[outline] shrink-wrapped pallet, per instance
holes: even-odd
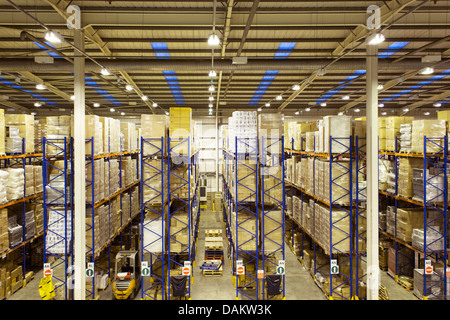
[[[72,227],[71,210],[67,210],[63,208],[55,208],[48,211],[48,224],[46,236],[46,249],[48,253],[55,254],[61,254],[70,253],[71,245],[71,241],[68,240],[72,238]]]
[[[324,174],[323,172],[324,180],[324,194],[326,197],[324,200],[331,203],[335,203],[341,205],[348,205],[350,202],[350,195],[352,191],[350,183],[350,178],[351,172],[350,165],[350,161],[333,161],[331,164],[331,175],[330,172],[330,161],[324,167]],[[330,184],[331,186],[331,200],[330,197]]]
[[[427,252],[435,251],[440,252],[445,251],[446,247],[444,240],[444,234],[442,230],[437,225],[432,227],[427,227],[426,236]],[[412,246],[422,252],[425,250],[425,234],[423,226],[422,228],[413,228],[411,238],[412,240]]]
[[[9,247],[8,225],[8,212],[7,208],[3,208],[5,209],[0,209],[0,252],[5,252]]]
[[[7,197],[8,201],[16,200],[24,197],[24,183],[25,185],[24,176],[24,169],[22,168],[7,168],[4,170],[8,171],[9,174],[6,186]]]
[[[6,170],[0,170],[0,204],[2,204],[8,202],[7,191],[6,187],[8,182],[9,176],[9,172]]]
[[[5,114],[5,127],[13,126],[18,128],[18,135],[20,138],[25,140],[24,153],[33,153],[34,151],[35,140],[34,129],[34,115],[20,114]],[[17,144],[17,142],[13,142],[9,139],[10,147],[12,143],[13,145]],[[8,148],[8,138],[7,140],[7,146]],[[17,153],[12,151],[9,153]],[[19,151],[22,152],[22,150]]]
[[[258,115],[258,127],[259,145],[260,155],[264,154],[263,153],[263,147],[265,153],[274,154],[281,154],[282,150],[282,143],[281,139],[283,135],[284,115],[279,113],[264,113]]]
[[[352,128],[352,116],[324,116],[323,120],[324,124],[324,152],[327,153],[340,153],[347,152],[350,147],[351,142]],[[330,147],[330,138],[334,139],[331,143],[331,150]]]
[[[400,157],[398,160],[398,176],[397,180],[398,186],[398,195],[407,198],[412,198],[414,194],[413,189],[413,168],[423,168],[423,160],[415,158],[408,158]]]
[[[423,214],[423,209],[399,208],[397,208],[396,231],[397,232],[396,237],[401,240],[408,243],[412,243],[412,234],[414,228],[423,228],[424,217]]]
[[[132,151],[136,150],[136,138],[137,140],[136,133],[135,125],[134,123],[126,122],[121,122],[120,125],[120,130],[123,135],[123,146],[120,151]]]
[[[434,153],[443,152],[444,137],[447,135],[446,122],[445,120],[416,120],[412,122],[412,125],[411,152],[415,153],[424,154],[424,137],[427,137],[426,149],[426,153]]]
[[[322,225],[325,232],[322,237],[323,241],[323,245],[328,253],[338,253],[346,253],[350,252],[350,243],[351,239],[350,232],[350,228],[351,222],[349,213],[347,211],[333,208],[330,214],[330,211],[324,210],[323,215]],[[324,214],[327,211],[328,214]]]
[[[161,160],[147,160],[148,166],[147,164],[142,167],[143,173],[143,178],[144,186],[142,191],[143,193],[143,202],[146,203],[157,204],[161,204],[162,200],[161,194],[166,190],[165,188],[167,185],[166,171],[166,167]]]
[[[411,150],[412,127],[412,126],[411,122],[407,124],[401,124],[400,127],[400,152],[405,153],[409,153]]]
[[[386,151],[386,117],[380,117],[378,120],[378,143],[379,151]]]
[[[6,151],[5,148],[6,129],[5,122],[4,110],[2,109],[0,109],[0,155],[4,155]]]
[[[315,132],[306,132],[306,146],[305,151],[308,152],[314,152],[315,148]]]
[[[143,155],[150,155],[155,154],[161,151],[161,147],[163,149],[165,154],[167,147],[167,140],[169,124],[169,118],[165,115],[153,115],[141,114],[141,137],[149,140],[143,143]]]
[[[391,117],[386,117],[386,150],[392,152],[396,152],[395,147],[395,143],[396,137],[400,137],[400,126],[401,124],[405,124],[412,123],[412,122],[414,118],[412,117],[397,116],[393,116]]]
[[[158,253],[159,252],[164,252],[164,247],[166,235],[166,232],[164,232],[164,225],[161,217],[154,216],[152,217],[146,217],[143,223],[144,227],[143,243],[143,247],[146,252]]]
[[[184,107],[171,107],[170,110],[169,128],[170,146],[170,150],[171,154],[177,155],[181,155],[184,157],[189,156],[193,147],[192,142],[192,133],[194,124],[192,118],[192,109]]]
[[[91,143],[86,143],[85,150],[86,156],[92,156],[97,155],[103,152],[103,142],[102,144],[103,139],[102,132],[100,124],[99,116],[95,115],[86,115],[85,120],[85,131],[86,139],[90,139],[93,138],[93,147]]]
[[[264,217],[260,217],[261,225],[261,237],[264,237],[264,248],[262,248],[266,254],[269,254],[276,251],[280,249],[283,244],[284,239],[283,238],[283,212],[280,210],[266,210],[263,216]],[[262,211],[261,209],[260,213],[261,215]]]
[[[25,165],[24,173],[25,185],[25,196],[27,197],[32,195],[35,194],[34,172],[34,166],[32,165]]]

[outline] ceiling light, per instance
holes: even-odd
[[[71,95],[70,99],[73,100],[75,100],[75,95]]]
[[[379,108],[383,108],[384,106],[384,104],[383,103],[379,103],[378,106]]]
[[[214,97],[212,96],[210,96],[209,99],[209,101],[214,101]]]
[[[276,98],[276,100],[282,100],[282,96],[280,95],[279,94]]]
[[[144,101],[147,101],[148,99],[148,97],[144,95],[145,96],[143,96],[140,98]]]
[[[105,76],[107,76],[111,75],[111,74],[108,69],[104,68],[101,70],[101,74]]]
[[[358,108],[353,110],[355,111],[353,112],[355,112],[359,113],[360,111],[360,109]]]
[[[125,114],[125,112],[121,112],[121,115],[124,116]]]
[[[208,108],[213,108],[213,104],[210,103],[208,106],[210,107]]]
[[[217,75],[215,70],[211,70],[209,73],[209,77],[216,77],[216,75]]]
[[[300,86],[297,84],[292,86],[292,90],[296,91],[300,89]]]
[[[169,115],[169,112],[167,111],[164,112],[166,113],[164,114]]]
[[[319,105],[322,107],[326,107],[327,106],[326,102],[323,102]]]
[[[265,107],[270,107],[270,102],[267,102],[265,105]]]
[[[218,36],[217,35],[213,33],[213,35],[212,33],[208,39],[208,45],[212,46],[216,46],[219,45],[220,41]]]
[[[382,43],[385,39],[384,35],[380,33],[375,33],[377,34],[374,34],[367,39],[369,45],[376,45]]]
[[[158,104],[155,102],[154,101],[152,105],[154,108],[158,107]]]
[[[295,115],[299,115],[299,111],[297,111],[296,110]]]
[[[404,112],[408,112],[409,110],[409,108],[404,108],[403,110]]]
[[[432,105],[435,107],[441,107],[441,103],[437,102]]]
[[[435,70],[431,67],[427,67],[422,69],[419,71],[419,74],[424,75],[432,74],[434,71]]]
[[[36,87],[36,89],[41,90],[45,90],[47,87],[43,84],[37,84]]]
[[[381,84],[380,83],[377,87],[378,90],[380,90],[384,88],[385,87]]]
[[[258,108],[257,110],[258,112],[262,111],[262,108]]]
[[[40,107],[43,105],[39,102],[35,102],[34,105],[36,107]]]
[[[47,31],[45,35],[45,40],[46,40],[52,43],[61,43],[65,40],[64,39],[58,32],[51,31]]]
[[[127,91],[132,91],[134,89],[132,85],[128,84],[125,86],[125,87]]]
[[[309,112],[311,110],[308,106],[305,110],[307,112]]]
[[[430,115],[430,112],[424,112],[423,114],[426,116]]]
[[[97,108],[98,107],[100,107],[100,104],[98,103],[94,103],[94,105],[93,106]]]
[[[341,116],[343,115],[343,112],[339,112],[338,115]]]
[[[38,114],[35,112],[31,112],[31,115],[36,116]]]
[[[115,109],[114,108],[110,108],[110,112],[115,112]]]
[[[347,95],[346,95],[341,98],[344,100],[348,100],[351,98]]]
[[[387,112],[381,112],[381,115],[387,115]]]
[[[214,92],[215,90],[215,89],[214,85],[210,85],[209,89],[207,89],[211,92]]]

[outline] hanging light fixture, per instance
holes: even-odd
[[[213,20],[212,22],[213,26],[212,33],[209,37],[208,40],[208,44],[211,46],[218,46],[220,43],[219,37],[215,34],[215,29],[216,11],[216,4],[217,2],[218,1],[214,0],[213,11]]]
[[[278,95],[276,98],[276,100],[282,100],[282,95]]]
[[[441,103],[437,102],[432,105],[435,107],[441,107]]]
[[[75,100],[75,95],[71,95],[70,99],[73,100]]]
[[[293,91],[296,91],[300,89],[300,87],[297,83],[296,85],[293,85],[292,88]]]
[[[419,74],[424,75],[428,75],[434,73],[434,69],[431,67],[426,67],[422,69],[419,72]]]
[[[305,110],[307,112],[309,112],[311,110],[308,106]]]
[[[209,101],[214,101],[214,97],[212,96],[210,96],[209,99]]]
[[[270,102],[267,102],[265,105],[265,107],[270,107]]]
[[[148,99],[148,97],[144,95],[140,98],[144,101],[147,101]]]
[[[210,103],[208,106],[210,107],[208,108],[213,108],[213,104]]]
[[[322,107],[326,107],[327,106],[326,102],[323,102],[319,105]]]
[[[33,106],[37,107],[41,107],[43,105],[39,102],[37,102],[33,104],[35,105]]]
[[[211,92],[214,92],[215,90],[215,88],[213,84],[210,85],[208,90]]]
[[[43,84],[37,84],[36,87],[36,89],[41,90],[45,90],[47,87]]]
[[[125,86],[125,87],[127,91],[132,91],[134,88],[132,85],[128,84]]]
[[[125,112],[121,112],[121,115],[124,116],[125,114]]]
[[[382,43],[385,39],[384,35],[380,33],[376,33],[372,35],[367,39],[369,45],[376,45]]]
[[[216,77],[217,74],[215,70],[210,70],[209,75],[209,77],[213,78]]]
[[[158,104],[155,102],[154,101],[152,105],[154,108],[158,107]]]
[[[115,112],[115,109],[114,108],[110,108],[110,112]]]
[[[105,76],[110,76],[111,74],[109,70],[105,68],[102,68],[101,70],[101,74]]]
[[[380,90],[384,88],[385,87],[381,84],[380,83],[377,87],[378,90]]]
[[[45,33],[45,40],[52,43],[61,43],[65,40],[64,39],[60,33],[53,31],[49,31]]]
[[[346,95],[342,97],[342,100],[348,100],[351,98],[347,95]]]
[[[94,105],[93,106],[97,108],[98,107],[100,107],[100,104],[98,103],[94,103]]]

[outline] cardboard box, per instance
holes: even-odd
[[[5,144],[6,132],[5,119],[4,110],[2,109],[0,109],[0,155],[4,155],[6,151],[5,150]]]

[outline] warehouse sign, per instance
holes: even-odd
[[[91,262],[87,264],[86,273],[86,277],[91,278],[95,277],[94,276],[94,263]]]
[[[335,259],[331,259],[330,262],[330,270],[331,274],[339,274],[339,267],[337,263],[337,260]]]
[[[241,260],[236,260],[236,274],[239,275],[244,275],[245,273],[245,267],[243,265],[243,261]]]
[[[44,266],[43,271],[44,277],[48,277],[50,276],[51,278],[52,274],[52,270],[50,266],[50,263],[45,263]]]
[[[276,273],[280,275],[284,275],[285,273],[285,260],[279,260],[278,263],[277,270],[276,268]]]
[[[148,266],[148,262],[146,261],[142,261],[141,264],[141,275],[144,276],[149,276],[150,274],[150,268]]]

